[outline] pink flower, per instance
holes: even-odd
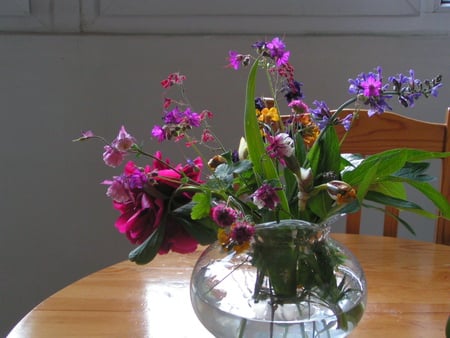
[[[169,107],[172,103],[172,99],[166,97],[165,96],[163,105],[164,109],[170,108]]]
[[[204,129],[201,137],[201,141],[204,143],[210,142],[215,140],[215,138],[212,133],[208,129]]]
[[[126,131],[124,126],[122,126],[115,140],[113,141],[112,145],[118,150],[122,152],[125,152],[129,150],[136,141],[134,137],[133,137]]]
[[[293,111],[297,114],[302,114],[308,111],[309,107],[301,100],[297,99],[298,100],[293,100],[287,105],[290,107],[291,107]]]
[[[268,154],[271,158],[276,158],[281,164],[285,166],[286,164],[285,158],[293,155],[294,151],[294,142],[292,138],[286,133],[280,133],[275,136],[267,135],[267,139],[269,143],[266,149]]]
[[[105,150],[103,154],[103,159],[106,165],[113,167],[116,167],[121,164],[124,158],[124,153],[115,148],[108,145],[107,144],[104,148]]]

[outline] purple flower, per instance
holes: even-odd
[[[280,38],[276,37],[266,44],[265,46],[269,52],[270,56],[275,60],[277,66],[279,67],[283,65],[288,63],[290,54],[290,52],[285,50],[286,47],[284,43]]]
[[[325,128],[328,125],[330,117],[332,116],[332,114],[330,110],[325,101],[320,101],[316,100],[312,103],[317,107],[315,109],[311,108],[309,110],[310,114],[311,113],[314,120],[321,130]]]
[[[211,216],[214,222],[220,226],[222,227],[226,227],[230,226],[236,221],[237,217],[237,213],[234,209],[227,206],[223,203],[221,203],[211,208]]]
[[[426,98],[430,95],[434,96],[438,96],[438,90],[442,85],[441,80],[441,76],[437,76],[431,80],[426,80],[422,82],[421,80],[415,78],[415,72],[411,69],[409,72],[409,77],[402,74],[398,74],[397,76],[393,76],[388,79],[393,85],[393,89],[397,92],[399,101],[404,107],[414,106],[415,101],[419,99],[423,94]]]
[[[281,188],[277,188],[267,183],[263,183],[251,196],[254,204],[260,209],[265,208],[270,210],[274,210],[278,204],[279,206],[280,200],[276,190],[281,190]]]
[[[347,132],[350,129],[353,118],[353,114],[349,114],[342,119],[338,118],[334,121],[330,120],[333,115],[326,103],[326,102],[317,100],[312,103],[317,107],[314,109],[309,109],[310,114],[311,113],[314,120],[321,130],[325,128],[329,123],[333,123],[335,125],[341,124]]]
[[[294,152],[294,142],[292,138],[286,133],[280,133],[274,136],[267,135],[267,139],[269,143],[266,149],[267,153],[271,158],[275,158],[280,161],[281,164],[286,166],[285,157],[290,157]]]
[[[371,116],[375,114],[380,114],[387,110],[393,109],[387,104],[386,99],[393,97],[390,95],[385,95],[384,91],[388,88],[388,84],[382,86],[382,71],[381,67],[377,67],[376,72],[362,73],[355,79],[349,79],[350,86],[349,87],[349,92],[358,96],[362,100],[364,104],[369,106],[368,114]]]
[[[176,107],[170,111],[166,111],[164,115],[163,120],[165,124],[178,124],[181,122],[183,115],[181,111],[180,111],[178,107]]]
[[[284,95],[288,103],[289,103],[294,100],[298,100],[303,98],[304,96],[302,90],[301,92],[301,88],[303,84],[295,80],[291,81],[286,81],[285,85],[281,88],[281,91]]]
[[[195,112],[194,112],[190,110],[192,109],[188,108],[184,111],[183,116],[183,121],[181,121],[189,127],[199,127],[201,124],[201,119],[199,114]]]
[[[339,123],[344,127],[345,131],[349,131],[351,127],[353,120],[353,114],[349,114],[344,117],[346,118],[340,119]]]

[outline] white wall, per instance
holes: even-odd
[[[161,94],[159,83],[169,72],[180,71],[188,76],[187,86],[191,100],[197,109],[208,108],[215,112],[219,135],[228,146],[235,146],[241,134],[241,118],[245,72],[235,72],[224,67],[228,49],[246,50],[249,45],[262,36],[192,35],[141,35],[137,36],[79,35],[23,35],[0,34],[0,155],[0,212],[2,219],[0,226],[0,335],[6,334],[18,320],[42,300],[66,285],[96,270],[126,258],[131,246],[116,231],[112,223],[117,215],[104,195],[105,188],[98,183],[119,171],[104,167],[101,159],[102,145],[94,143],[71,143],[81,130],[92,129],[98,134],[113,138],[121,124],[125,123],[129,131],[145,141],[151,152],[161,147],[150,142],[149,134],[153,124],[159,121]],[[386,74],[405,72],[411,67],[415,68],[417,77],[428,77],[442,72],[445,83],[450,83],[450,37],[445,34],[420,36],[287,36],[286,41],[291,51],[298,78],[305,83],[306,99],[323,98],[333,107],[347,97],[347,79],[378,65],[383,66]],[[433,121],[442,121],[446,107],[450,105],[450,84],[445,84],[438,99],[420,101],[414,110],[403,112],[415,117]],[[433,240],[433,225],[418,219],[415,226],[421,240]],[[173,156],[182,148],[172,148],[167,154]]]

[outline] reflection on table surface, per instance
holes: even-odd
[[[189,293],[189,280],[192,268],[202,248],[189,255],[171,254],[159,256],[147,266],[140,266],[125,260],[88,276],[68,286],[45,300],[20,321],[7,338],[42,337],[94,337],[209,338],[213,337],[199,322],[191,307]],[[333,237],[348,246],[359,260],[365,271],[368,284],[368,302],[366,311],[360,324],[349,337],[409,337],[445,337],[445,325],[450,313],[450,246],[386,237],[340,234],[336,233]]]

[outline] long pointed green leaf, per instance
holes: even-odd
[[[377,207],[372,205],[365,204],[363,205],[365,208],[369,208],[373,209],[389,214],[389,216],[394,218],[395,219],[404,226],[408,231],[414,235],[416,235],[416,234],[414,230],[410,224],[403,219],[398,216],[386,211],[384,208]]]
[[[266,154],[264,143],[262,139],[260,130],[255,111],[255,94],[256,78],[259,60],[257,60],[253,63],[248,76],[246,92],[246,99],[244,121],[245,140],[246,139],[249,156],[252,161],[254,170],[258,180],[273,180],[280,181],[276,168],[272,160]],[[280,218],[289,218],[289,203],[283,190],[279,190],[279,194],[281,203],[281,209],[288,212],[281,212]]]
[[[410,212],[416,213],[429,218],[437,218],[436,214],[428,212],[414,202],[409,201],[397,198],[374,191],[370,191],[366,196],[365,200],[368,200],[385,205],[393,206],[393,207]]]

